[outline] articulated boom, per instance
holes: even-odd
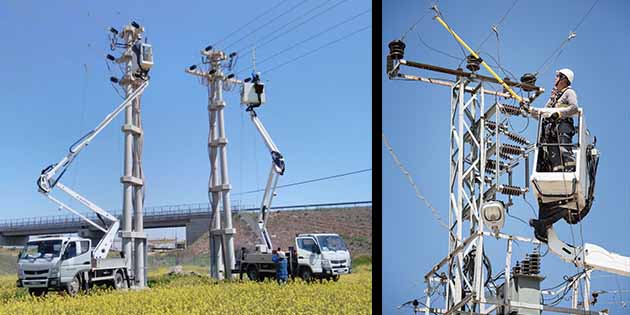
[[[258,220],[258,225],[261,235],[261,239],[264,241],[267,252],[271,251],[273,247],[271,240],[266,228],[266,225],[268,217],[268,212],[271,206],[272,200],[274,196],[279,176],[283,175],[285,170],[285,164],[283,156],[278,149],[252,107],[248,107],[247,109],[250,113],[250,117],[256,128],[262,137],[272,157],[272,163],[263,198],[260,212]]]
[[[105,117],[98,126],[76,142],[71,146],[67,155],[61,159],[58,163],[50,165],[43,170],[37,181],[38,187],[38,191],[43,194],[49,199],[68,211],[80,217],[85,221],[96,228],[105,233],[105,235],[96,246],[93,253],[95,259],[101,259],[106,258],[120,225],[118,218],[110,214],[78,193],[61,183],[60,180],[70,165],[81,151],[108,125],[126,108],[131,105],[134,100],[141,95],[144,90],[148,85],[148,81],[145,81],[132,93],[112,112]],[[54,188],[58,188],[67,194],[72,198],[78,201],[96,214],[98,218],[102,221],[102,225],[95,222],[66,204],[54,197],[50,194]],[[112,222],[108,227],[105,223],[104,218]]]

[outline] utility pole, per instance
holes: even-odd
[[[230,192],[231,188],[228,171],[227,146],[228,140],[225,132],[224,115],[224,110],[226,103],[223,98],[224,84],[240,84],[240,81],[233,79],[233,75],[226,76],[223,71],[223,62],[236,56],[234,52],[228,56],[223,51],[214,49],[208,45],[201,53],[204,64],[209,64],[209,69],[204,71],[194,66],[189,67],[185,72],[202,78],[203,82],[208,88],[209,137],[208,142],[209,155],[211,170],[208,188],[208,193],[211,209],[211,217],[209,229],[210,261],[210,275],[216,279],[232,279],[232,271],[235,267],[234,237],[235,231],[232,225],[232,211],[230,201]]]
[[[125,120],[121,130],[124,135],[124,173],[120,180],[123,186],[123,206],[122,229],[121,233],[123,252],[128,268],[133,271],[135,287],[142,288],[146,287],[146,236],[143,227],[144,176],[142,169],[143,130],[141,120],[141,94],[125,110]],[[125,75],[118,81],[125,91],[127,97],[145,81],[148,80],[148,69],[153,65],[151,46],[141,41],[144,28],[134,21],[123,27],[122,33],[114,32],[123,39],[123,44],[112,42],[112,48],[121,47],[125,49],[122,56],[114,62],[125,65]]]

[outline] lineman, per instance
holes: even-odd
[[[533,108],[529,108],[529,113],[535,118],[543,117],[543,125],[541,139],[543,143],[552,144],[571,144],[573,135],[575,134],[574,122],[572,116],[578,113],[577,97],[575,91],[570,87],[574,79],[574,75],[572,70],[566,68],[556,71],[556,77],[549,101],[545,104],[545,109]],[[544,147],[538,160],[544,164],[538,164],[539,171],[564,172],[571,172],[575,171],[575,159],[572,153],[572,149],[570,145],[553,145]]]
[[[572,139],[575,133],[574,122],[572,116],[578,113],[577,96],[571,85],[574,79],[574,73],[569,69],[557,70],[554,87],[549,100],[543,108],[528,108],[528,112],[535,118],[544,118],[539,142],[552,145],[542,146],[538,158],[538,165],[534,165],[539,172],[575,172],[575,159],[572,153]],[[547,243],[547,229],[562,218],[571,219],[569,210],[553,204],[540,204],[539,218],[530,220],[530,224],[534,229],[535,238],[543,242]]]

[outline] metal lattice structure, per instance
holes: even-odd
[[[529,155],[536,147],[522,135],[510,130],[507,123],[510,116],[518,117],[527,115],[521,107],[506,104],[510,98],[520,102],[525,100],[511,89],[519,89],[527,94],[527,99],[530,103],[545,91],[530,81],[516,82],[505,79],[501,80],[491,71],[494,78],[477,74],[481,60],[475,56],[468,59],[468,72],[458,69],[451,69],[405,60],[404,55],[405,44],[398,39],[389,44],[390,52],[387,57],[387,72],[390,79],[418,81],[450,87],[450,146],[448,254],[430,269],[425,275],[426,290],[422,308],[419,301],[414,301],[414,311],[429,314],[540,314],[544,311],[572,314],[605,314],[589,310],[590,271],[588,267],[560,289],[573,290],[573,300],[571,309],[540,303],[539,294],[558,296],[559,292],[545,292],[540,290],[540,254],[536,251],[514,266],[512,260],[512,247],[514,242],[524,242],[539,247],[542,243],[535,239],[501,233],[498,229],[490,231],[483,230],[487,223],[482,210],[484,206],[500,203],[507,213],[513,204],[512,197],[525,195],[529,190]],[[503,271],[505,282],[499,286],[489,287],[489,269],[485,263],[484,241],[486,237],[506,240],[505,263]],[[453,75],[454,81],[422,77],[401,73],[403,66]],[[518,187],[513,178],[520,164],[523,169],[523,186]],[[531,283],[534,300],[528,300],[522,283]],[[582,302],[578,304],[578,288],[583,282],[584,288]],[[503,90],[493,90],[488,87],[494,84],[503,86]],[[515,293],[516,284],[521,291]],[[451,29],[445,26],[460,41]],[[439,298],[432,298],[439,292]]]

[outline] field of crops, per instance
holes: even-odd
[[[53,314],[57,315],[70,314],[98,314],[102,315],[117,314],[184,314],[188,315],[201,314],[362,314],[372,314],[372,274],[371,265],[363,265],[356,268],[353,274],[342,277],[338,282],[323,282],[307,283],[297,280],[282,286],[270,281],[260,283],[251,281],[216,282],[201,274],[175,275],[167,275],[167,268],[151,272],[149,280],[150,289],[139,291],[113,291],[105,289],[98,289],[86,295],[81,295],[74,298],[53,293],[43,298],[30,297],[24,290],[15,288],[15,276],[0,276],[0,314]],[[197,272],[202,271],[196,267]]]

